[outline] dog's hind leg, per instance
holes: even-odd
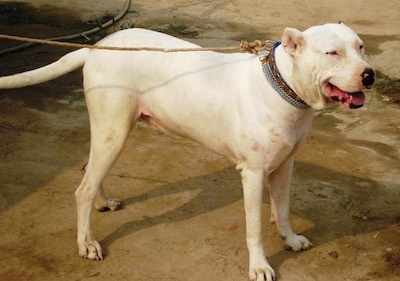
[[[98,89],[86,92],[86,100],[89,112],[91,132],[91,144],[89,160],[84,178],[75,193],[77,208],[77,242],[79,250],[79,255],[85,258],[95,260],[101,260],[103,256],[102,250],[99,244],[95,239],[92,233],[90,219],[91,213],[96,196],[99,195],[102,201],[107,202],[102,186],[103,179],[105,178],[121,151],[128,135],[132,127],[133,122],[136,118],[138,109],[135,98],[129,93],[122,90],[118,91],[109,91],[102,89]]]

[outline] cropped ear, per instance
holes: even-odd
[[[292,55],[297,51],[300,50],[305,47],[305,40],[303,36],[303,33],[297,29],[293,28],[285,28],[284,33],[282,37],[282,46],[285,51]]]

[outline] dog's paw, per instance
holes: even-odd
[[[95,202],[94,206],[96,210],[100,212],[104,212],[109,210],[111,211],[115,211],[121,208],[122,204],[121,199],[109,197]]]
[[[272,281],[276,280],[276,276],[274,271],[271,266],[267,264],[268,265],[266,265],[262,267],[258,267],[250,268],[249,273],[249,277],[251,281]]]
[[[97,241],[93,240],[92,242],[85,242],[83,246],[79,247],[79,255],[84,258],[87,259],[92,260],[96,260],[98,261],[103,260],[103,254],[102,249],[100,245]]]
[[[288,236],[286,237],[285,242],[285,249],[294,251],[298,251],[310,249],[312,247],[312,243],[305,237],[301,235],[298,235],[294,234],[290,236]]]

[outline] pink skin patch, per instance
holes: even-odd
[[[332,99],[337,101],[344,107],[353,109],[362,107],[364,103],[365,99],[365,97],[364,93],[360,91],[361,92],[348,93],[343,91],[334,85],[330,83],[327,83],[325,87],[328,94]]]

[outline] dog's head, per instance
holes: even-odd
[[[282,40],[282,47],[291,57],[293,64],[293,84],[295,92],[308,104],[315,109],[322,109],[337,101],[343,106],[349,108],[356,108],[360,107],[364,104],[365,96],[362,91],[373,86],[375,79],[375,73],[369,64],[365,61],[364,56],[365,48],[363,42],[355,32],[343,23],[337,24],[327,24],[320,26],[315,26],[308,29],[303,32],[293,28],[286,28]]]

